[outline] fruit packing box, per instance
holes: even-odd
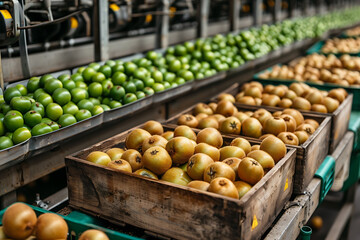
[[[330,152],[334,151],[334,150],[341,140],[347,131],[353,102],[353,94],[349,93],[345,100],[344,100],[334,112],[330,113],[322,113],[313,111],[299,110],[302,114],[306,113],[323,116],[327,116],[331,117],[330,146]],[[281,85],[281,84],[289,86],[293,82],[291,81],[261,80],[255,79],[265,86],[270,84],[275,85]],[[267,110],[277,111],[281,111],[285,109],[281,107],[275,107],[262,105],[258,105],[253,107],[257,108],[255,109],[263,108]],[[235,105],[240,107],[245,106],[253,106],[245,104],[235,103]],[[235,95],[233,89],[229,94]],[[306,83],[308,86],[314,86],[310,84]],[[329,89],[323,89],[326,90],[331,90]],[[342,86],[337,86],[338,88]],[[344,88],[345,90],[348,88]]]
[[[66,157],[65,161],[66,165],[69,194],[69,204],[73,208],[104,219],[116,224],[127,223],[164,236],[179,239],[201,239],[205,238],[218,239],[259,239],[270,226],[292,195],[293,184],[293,178],[295,167],[296,149],[288,148],[285,156],[256,184],[239,200],[217,194],[154,179],[110,168],[85,160],[88,154],[94,151],[103,151],[113,147],[124,147],[126,137],[134,128]],[[223,136],[224,145],[229,145],[234,138]],[[164,131],[174,129],[164,125]],[[259,143],[250,140],[251,144]]]
[[[308,185],[311,181],[316,171],[319,167],[328,153],[329,153],[329,147],[331,126],[331,118],[328,116],[319,115],[308,112],[302,112],[305,119],[314,119],[319,123],[319,127],[315,131],[304,143],[299,146],[293,145],[286,145],[289,147],[296,149],[296,164],[294,180],[294,193],[297,194],[303,193]],[[195,106],[191,107],[166,121],[169,126],[176,127],[178,118],[184,114],[192,114]],[[256,111],[261,107],[249,105],[239,105],[237,107],[238,111]],[[242,135],[224,134],[233,138],[240,137],[259,143],[262,140]],[[266,109],[272,114],[278,110],[270,109]],[[227,90],[229,91],[233,91],[235,86]]]
[[[360,87],[354,86],[343,86],[335,84],[329,83],[323,83],[323,84],[307,81],[303,83],[305,83],[310,86],[313,87],[317,88],[321,90],[329,91],[336,88],[342,88],[346,90],[349,93],[353,94],[353,100],[352,109],[355,110],[360,110]],[[264,79],[259,76],[266,71],[264,70],[254,75],[253,79],[265,85],[270,84],[276,85],[281,84],[287,85],[288,86],[293,83],[296,82],[301,82],[294,79],[289,80],[285,79],[276,79],[274,78]],[[272,68],[272,67],[266,69],[271,72]],[[282,65],[280,64],[276,64],[281,67]]]
[[[102,231],[112,240],[139,240],[142,238],[138,238],[103,227],[100,222],[96,219],[80,212],[67,209],[66,215],[61,213],[61,209],[57,214],[61,216],[66,222],[68,226],[69,232],[68,239],[75,240],[79,239],[80,235],[84,232],[89,229],[96,229]],[[34,206],[26,204],[34,210],[37,216],[46,213],[53,213],[53,212]],[[2,219],[5,212],[7,208],[0,211],[0,227],[2,224]]]

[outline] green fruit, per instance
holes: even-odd
[[[89,96],[94,97],[98,97],[102,95],[102,90],[103,92],[102,86],[101,84],[97,82],[94,82],[90,84],[88,88]]]
[[[143,89],[145,86],[143,81],[139,79],[135,79],[130,82],[133,82],[135,84],[136,90],[143,90]]]
[[[59,104],[55,103],[51,103],[46,106],[46,116],[52,120],[56,122],[63,113],[63,110],[61,106]]]
[[[124,64],[117,64],[112,67],[112,71],[113,73],[120,72],[124,72],[125,70],[124,66],[122,65]]]
[[[76,73],[71,76],[71,80],[73,80],[75,82],[80,82],[78,81],[83,82],[84,80],[84,79],[81,73]]]
[[[0,119],[0,136],[4,135],[5,133],[5,126],[2,119]],[[4,118],[4,117],[5,116],[1,117]]]
[[[26,96],[27,94],[27,89],[24,85],[20,84],[18,84],[14,87],[17,88],[19,90],[22,96]]]
[[[153,51],[149,51],[149,53],[148,51],[146,55],[147,59],[148,59],[152,61],[156,60],[158,58],[158,54],[157,53]]]
[[[50,126],[52,130],[53,131],[58,130],[60,128],[59,124],[53,121],[52,120],[49,124],[48,122],[48,126]]]
[[[109,105],[111,100],[110,98],[105,98],[102,100],[102,104]]]
[[[75,82],[75,88],[81,88],[87,90],[88,88],[87,84],[84,82]]]
[[[75,117],[77,121],[81,121],[89,118],[92,116],[90,111],[86,109],[82,109],[78,111],[75,115]]]
[[[18,97],[22,96],[21,92],[16,88],[14,87],[10,87],[6,89],[4,93],[4,98],[5,102],[9,104],[11,102],[12,98],[17,97]]]
[[[108,78],[111,77],[112,73],[112,71],[111,67],[107,65],[104,65],[100,67],[98,71],[99,72],[103,73],[107,79]]]
[[[124,86],[125,91],[128,93],[135,93],[137,89],[136,90],[136,85],[132,82],[126,82],[128,83],[124,83],[123,88]]]
[[[194,80],[194,76],[192,72],[190,71],[185,71],[179,76],[185,79],[185,81],[190,81]]]
[[[107,105],[103,104],[99,105],[102,107],[104,111],[108,111],[112,109]]]
[[[75,117],[73,115],[69,114],[65,114],[60,117],[58,123],[62,126],[60,127],[65,127],[76,123],[77,121]]]
[[[163,74],[159,71],[157,70],[153,72],[152,73],[151,75],[154,80],[159,83],[163,81]]]
[[[111,102],[110,100],[109,107],[112,109],[117,108],[122,106],[122,104],[118,101],[112,100]]]
[[[61,108],[63,108],[63,112],[64,114],[68,114],[75,115],[79,110],[78,106],[74,103],[72,102],[70,102],[68,103]]]
[[[12,139],[13,133],[12,132],[8,132],[4,135],[7,137],[11,139]]]
[[[98,71],[100,68],[100,64],[98,63],[91,63],[87,66],[91,68],[92,68],[96,71]]]
[[[169,82],[173,82],[175,80],[176,76],[174,73],[170,72],[166,72],[164,75],[164,81]]]
[[[70,80],[70,75],[68,74],[62,74],[58,77],[58,81],[59,79],[62,83],[63,82],[67,80]]]
[[[126,83],[127,77],[123,72],[115,72],[112,77],[112,81],[114,85],[122,85],[125,81]]]
[[[33,99],[37,99],[41,93],[47,93],[42,89],[41,88],[37,89],[34,93],[33,97],[35,98]]]
[[[144,80],[149,76],[149,72],[144,68],[141,67],[134,71],[134,75],[133,73],[134,78],[141,79],[139,80]]]
[[[144,82],[145,87],[152,87],[155,82],[156,81],[152,78],[147,78]]]
[[[100,83],[105,80],[106,80],[106,76],[102,73],[101,72],[97,72],[97,73],[93,75],[91,79],[93,83],[94,82],[98,82]]]
[[[75,88],[71,90],[72,102],[77,103],[82,100],[88,98],[88,93],[85,89],[81,88]]]
[[[92,102],[91,101],[87,99],[84,99],[80,101],[77,104],[77,105],[79,108],[80,109],[86,109],[90,111],[92,110],[94,106]]]
[[[17,110],[22,113],[25,113],[31,109],[32,102],[28,99],[24,97],[13,97],[10,103],[11,108],[15,110]]]
[[[137,99],[140,99],[146,97],[145,93],[141,91],[137,91],[136,94]]]
[[[103,110],[102,106],[99,105],[95,105],[92,110],[91,112],[92,116],[94,116],[100,114],[104,112],[104,108]]]
[[[65,80],[63,83],[63,87],[68,90],[70,91],[76,87],[75,81],[74,81],[70,79],[69,80]]]
[[[0,95],[0,104],[5,103],[4,96],[2,95]]]
[[[156,92],[151,88],[149,87],[145,87],[143,91],[147,97],[148,96],[152,95]]]
[[[30,78],[27,84],[27,91],[31,93],[35,92],[39,87],[40,89],[40,78],[36,77],[31,77],[33,78]]]
[[[48,74],[47,75],[43,75],[40,79],[40,87],[44,87],[46,82],[51,79],[55,79],[54,78],[52,75]]]
[[[168,82],[164,82],[163,84],[165,88],[166,89],[167,89],[171,88],[171,84]]]
[[[169,70],[172,72],[176,72],[180,70],[181,68],[181,62],[179,60],[175,59],[176,60],[171,61],[169,65]]]
[[[44,117],[45,115],[45,110],[44,106],[40,103],[38,102],[34,102],[33,104],[32,102],[31,110],[33,110],[37,112],[42,116],[40,117]]]
[[[9,111],[5,116],[3,122],[5,126],[9,131],[13,132],[17,129],[23,126],[24,124],[24,120],[22,115],[20,114],[22,113],[17,113]]]
[[[26,124],[32,128],[33,127],[42,121],[42,117],[41,114],[33,110],[31,110],[27,112],[24,116],[24,120]]]
[[[11,110],[11,109],[10,105],[6,104],[7,103],[2,103],[1,106],[1,112],[5,114],[9,111]]]
[[[172,83],[171,84],[171,88],[177,87],[178,85],[178,84],[174,82]]]
[[[45,84],[45,87],[44,88],[47,93],[52,94],[56,89],[64,87],[63,86],[63,85],[61,81],[56,79],[52,79],[48,80]]]
[[[25,141],[31,138],[31,132],[26,127],[22,127],[20,128],[19,128],[13,133],[12,140],[15,145]]]
[[[110,80],[106,80],[101,83],[102,85],[102,96],[106,96],[104,97],[110,96],[110,92],[113,86],[113,84]]]
[[[160,92],[165,90],[165,88],[163,84],[159,83],[155,83],[153,86],[154,91],[156,92]]]
[[[96,70],[90,67],[86,68],[82,73],[82,76],[85,82],[86,81],[91,81],[93,76],[97,73]]]
[[[121,86],[113,86],[110,92],[111,99],[112,98],[116,100],[119,101],[125,96],[125,89]]]
[[[114,60],[108,60],[104,63],[108,66],[112,67],[117,64],[116,63]]]
[[[41,121],[41,123],[47,123],[45,124],[51,125],[51,124],[53,121],[51,119],[47,118],[43,118]]]
[[[59,88],[54,91],[52,96],[53,100],[61,106],[62,106],[68,103],[71,99],[71,95],[70,93],[67,89],[63,88]]]
[[[133,93],[128,93],[124,96],[123,101],[123,103],[126,104],[133,102],[135,102],[137,99],[136,95]]]
[[[3,136],[1,137],[0,138],[0,150],[3,150],[9,148],[13,146],[13,142],[12,141],[9,137]]]
[[[98,63],[90,63],[88,67],[92,68],[96,71],[99,71],[100,67],[100,64]]]
[[[181,85],[185,83],[186,83],[185,79],[180,77],[178,77],[175,79],[175,83],[179,84],[177,85]]]
[[[187,51],[186,47],[185,47],[182,45],[176,45],[175,48],[175,55],[178,56],[182,56],[186,55]]]
[[[127,62],[125,63],[124,64],[125,72],[128,76],[133,74],[134,72],[137,68],[137,66],[132,62]]]
[[[190,53],[194,51],[195,47],[194,43],[190,42],[185,42],[184,45],[188,53]]]
[[[95,98],[89,98],[88,100],[92,102],[94,106],[96,105],[100,105],[101,103],[101,101],[99,99]]]
[[[40,123],[36,125],[32,128],[31,133],[32,136],[37,136],[52,132],[53,130],[48,124],[44,123]]]
[[[52,98],[49,94],[45,93],[41,93],[36,100],[36,101],[40,103],[41,103],[45,108],[48,104],[53,103],[53,99]]]

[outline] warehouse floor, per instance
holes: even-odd
[[[355,208],[353,214],[352,220],[350,225],[350,229],[348,239],[360,239],[360,199],[360,184],[357,188],[355,200]]]

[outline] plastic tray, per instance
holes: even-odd
[[[352,109],[355,110],[360,110],[360,87],[356,87],[352,86],[347,87],[339,85],[327,83],[320,84],[306,81],[303,83],[305,83],[310,86],[315,87],[321,90],[324,90],[329,91],[335,88],[341,88],[345,89],[348,93],[352,93],[353,95],[353,100]],[[280,83],[289,86],[291,83],[298,82],[300,81],[293,80],[273,79],[263,79],[258,76],[265,71],[261,71],[253,76],[253,79],[260,82],[264,84],[278,84]],[[266,70],[270,70],[273,68],[269,68]]]
[[[333,157],[329,156],[327,156],[322,163],[317,171],[316,170],[315,176],[321,179],[321,190],[319,200],[319,204],[321,203],[331,188],[334,181],[335,173],[335,161]]]
[[[153,96],[153,103],[157,104],[162,102],[167,101],[185,93],[191,91],[192,87],[193,87],[194,81],[190,81],[192,82],[187,82],[183,84],[176,87],[165,90],[161,92],[155,93]]]
[[[320,41],[316,43],[307,50],[306,53],[308,55],[315,53],[321,54],[324,55],[334,55],[338,57],[347,54],[353,56],[360,56],[360,53],[323,53],[321,50],[321,49],[325,43],[325,41]]]
[[[138,100],[134,102],[121,106],[122,107],[112,109],[103,113],[103,122],[106,123],[123,117],[144,109],[152,105],[154,95],[152,95]]]
[[[95,127],[100,126],[103,122],[103,113],[102,113],[81,121],[74,124],[43,135],[35,136],[31,137],[29,142],[29,146],[30,156],[35,155],[47,151],[47,150],[56,146],[62,141],[66,140],[78,134]]]
[[[78,239],[81,234],[85,231],[89,229],[97,229],[102,231],[112,240],[136,240],[141,238],[135,237],[122,233],[115,231],[99,226],[94,222],[96,222],[94,218],[85,214],[76,211],[72,211],[68,216],[63,216],[59,214],[67,223],[69,230],[70,235],[68,239],[74,240]],[[52,212],[33,206],[29,205],[35,212],[38,216],[45,213],[50,213]],[[2,218],[4,214],[6,209],[0,211],[0,224],[2,224]]]

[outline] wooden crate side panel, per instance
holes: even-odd
[[[349,161],[352,152],[353,146],[354,133],[350,131],[348,131],[344,136],[336,148],[334,152],[331,153],[331,156],[335,159],[336,163],[335,168],[335,177],[336,177],[345,164]]]
[[[333,152],[338,145],[342,138],[345,134],[347,132],[350,118],[351,110],[352,106],[353,96],[351,93],[343,102],[339,108],[335,112],[334,116],[332,120],[332,128],[331,139],[330,152]]]
[[[69,195],[69,201],[71,206],[77,209],[84,210],[100,217],[114,221],[119,220],[148,230],[157,232],[165,236],[170,236],[179,239],[187,239],[191,238],[202,239],[208,237],[218,239],[231,239],[238,238],[240,230],[242,218],[241,209],[238,202],[230,199],[210,196],[216,194],[203,194],[199,191],[184,189],[167,184],[157,182],[114,171],[87,163],[66,159],[68,177]]]
[[[285,203],[290,199],[293,187],[293,180],[295,169],[296,151],[292,149],[288,160],[284,160],[284,164],[280,166],[278,170],[266,181],[264,185],[259,188],[249,199],[246,203],[245,212],[246,217],[241,232],[242,239],[259,239],[270,226],[284,207]]]
[[[330,138],[330,129],[331,125],[330,121],[330,117],[327,117],[322,123],[317,130],[317,136],[312,136],[313,140],[309,142],[309,143],[304,149],[303,158],[298,158],[296,165],[296,173],[295,178],[294,193],[298,194],[303,192],[311,181],[315,173],[321,164],[328,153],[329,149],[329,145],[323,143],[328,143]]]

